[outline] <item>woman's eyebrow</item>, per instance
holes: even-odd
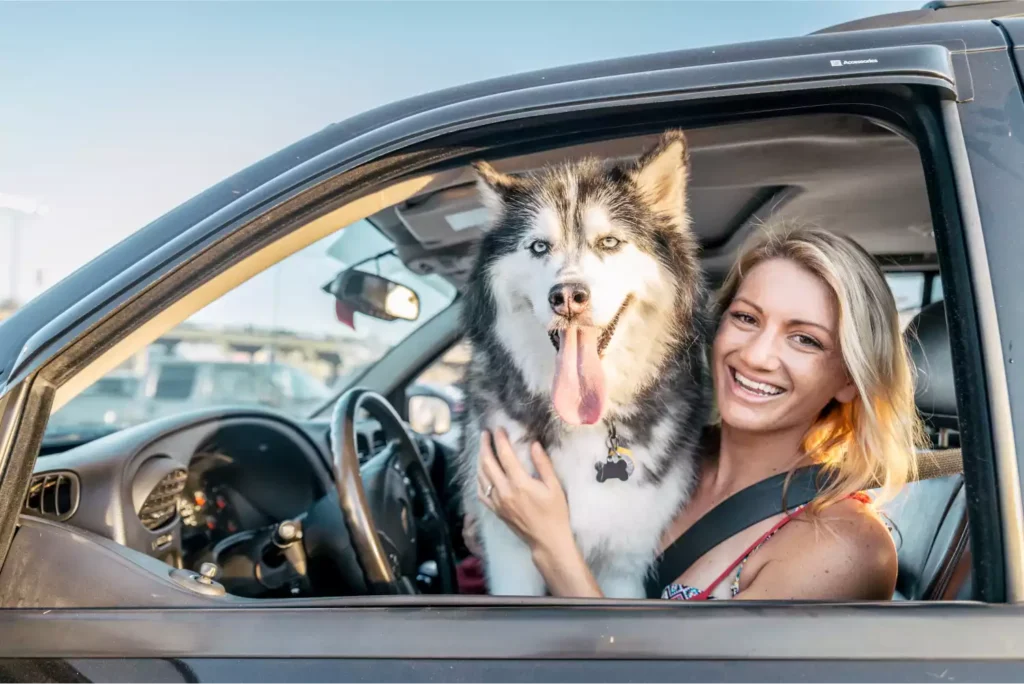
[[[786,322],[790,325],[798,325],[815,327],[831,335],[833,334],[831,329],[827,326],[815,322],[802,319],[792,319]],[[764,313],[763,308],[745,297],[738,296],[733,299],[743,302],[754,309],[760,314]]]
[[[830,335],[832,334],[832,330],[829,327],[810,321],[798,319],[793,319],[789,321],[789,324],[794,325],[804,326],[815,327],[825,332]]]

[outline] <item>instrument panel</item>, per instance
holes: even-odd
[[[233,505],[229,502],[233,499],[238,499],[241,495],[228,487],[220,485],[213,485],[207,489],[203,482],[189,482],[184,493],[179,497],[177,508],[182,521],[182,537],[183,553],[187,559],[198,552],[243,529],[242,523]]]

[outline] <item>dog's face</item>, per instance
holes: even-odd
[[[501,174],[485,162],[476,164],[481,194],[492,215],[493,227],[485,239],[488,278],[500,315],[512,315],[519,325],[532,325],[547,336],[554,365],[550,386],[555,409],[568,424],[593,424],[605,414],[609,391],[621,395],[628,357],[641,364],[659,344],[666,344],[678,317],[672,314],[678,306],[692,307],[684,281],[694,276],[693,245],[686,208],[687,152],[684,136],[673,130],[632,165],[605,167],[591,160],[554,168],[532,177],[522,179]]]

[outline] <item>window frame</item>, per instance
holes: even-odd
[[[864,100],[873,96],[885,100],[887,96],[884,90],[867,87],[863,89],[859,88],[847,91],[841,90],[832,91],[829,100],[835,111],[845,111],[851,113],[865,113],[864,106]],[[802,110],[808,110],[805,99],[814,99],[821,96],[821,91],[813,91],[809,94],[801,91],[786,92],[783,96],[787,102],[786,108],[792,113]],[[721,112],[715,118],[722,122],[739,120],[750,117],[749,105],[761,98],[749,97],[744,97],[740,100],[745,106],[727,108],[727,113]],[[959,222],[953,220],[959,216],[956,207],[956,198],[941,194],[937,196],[940,202],[953,203],[953,213],[946,207],[940,212],[939,220],[946,218],[947,230],[959,230]],[[867,112],[876,117],[891,116],[893,107],[897,109],[905,103],[898,99],[894,98],[887,102],[889,109],[880,108],[876,105],[867,107]],[[932,124],[938,125],[938,121],[933,110],[930,109],[918,99],[916,107],[922,119],[916,122],[919,127],[922,121],[927,117],[933,118]],[[657,124],[650,121],[633,124],[637,128],[645,127],[649,129],[660,128],[668,123],[655,114],[654,118]],[[935,200],[936,183],[942,182],[934,178],[934,174],[926,174],[929,185],[929,190],[932,195],[932,201]],[[987,404],[986,386],[982,380],[972,388],[973,392],[981,392],[980,397],[984,397],[983,403]],[[936,146],[943,139],[936,137],[934,129],[925,129],[918,134],[932,135],[931,145]],[[421,349],[420,353],[423,360],[417,372],[422,372],[426,359],[437,355],[426,353]],[[991,441],[983,446],[978,445],[972,448],[981,448],[980,453],[990,453]],[[386,396],[391,400],[397,383],[392,380]],[[682,123],[686,118],[678,112],[671,117],[675,122]],[[454,303],[441,313],[446,313],[460,303],[462,299],[457,297]],[[969,283],[971,282],[971,271],[964,270],[962,277]],[[993,493],[995,489],[994,482],[991,478],[988,483],[992,487],[985,487],[988,492]],[[589,130],[585,133],[578,134],[586,137],[596,135],[597,131]],[[499,146],[491,149],[501,149],[501,142],[492,140],[489,144]],[[498,124],[489,128],[497,132],[503,129],[502,125]],[[964,440],[963,447],[966,452],[973,447]],[[650,110],[644,109],[639,111],[646,111],[657,112],[659,108],[651,106]],[[707,105],[717,110],[719,103],[714,102]],[[544,117],[536,114],[532,119],[543,121]],[[995,597],[1001,595],[997,592],[988,600],[1000,600]],[[546,140],[541,146],[549,146],[554,143]],[[987,418],[982,418],[983,422],[978,425],[988,425]],[[827,106],[820,103],[817,107],[818,111]],[[984,434],[986,430],[980,429],[975,434]],[[373,368],[375,370],[382,365],[379,361]],[[943,146],[938,148],[940,152],[946,149],[943,142]],[[773,94],[765,97],[771,98],[780,96]],[[398,345],[392,352],[396,351],[404,345]],[[980,553],[983,555],[988,552],[983,548]],[[924,91],[935,97],[935,92]],[[211,249],[206,253],[211,254],[217,250]],[[971,392],[965,392],[969,396],[976,396]],[[406,374],[405,381],[409,378],[411,374]],[[990,539],[988,543],[994,543],[995,539]],[[925,156],[926,150],[922,149],[922,155]],[[949,186],[942,186],[948,192]],[[973,303],[968,303],[967,306],[973,307]],[[937,105],[939,100],[935,101],[932,105]],[[393,353],[388,353],[385,358],[389,357]],[[937,164],[936,160],[932,160],[932,164]],[[629,111],[624,106],[622,111]],[[412,338],[420,337],[414,334]],[[978,541],[977,535],[973,538]],[[892,125],[898,125],[896,121]],[[449,162],[455,162],[454,158]],[[944,274],[944,282],[947,276]],[[964,288],[968,292],[972,290]],[[362,379],[366,379],[365,373]],[[911,121],[906,123],[916,123]],[[976,334],[975,339],[979,339]],[[946,259],[950,258],[947,254]]]

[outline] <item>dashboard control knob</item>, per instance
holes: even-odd
[[[297,531],[295,524],[289,521],[285,521],[279,526],[278,531],[282,540],[287,542],[292,540],[296,537]]]
[[[217,597],[226,595],[225,587],[212,578],[220,571],[215,563],[203,563],[199,574],[192,570],[185,569],[171,568],[169,574],[171,580],[180,587],[201,595]]]
[[[201,564],[199,571],[200,577],[198,581],[208,584],[215,579],[219,570],[218,566],[214,563],[210,562],[205,562]]]

